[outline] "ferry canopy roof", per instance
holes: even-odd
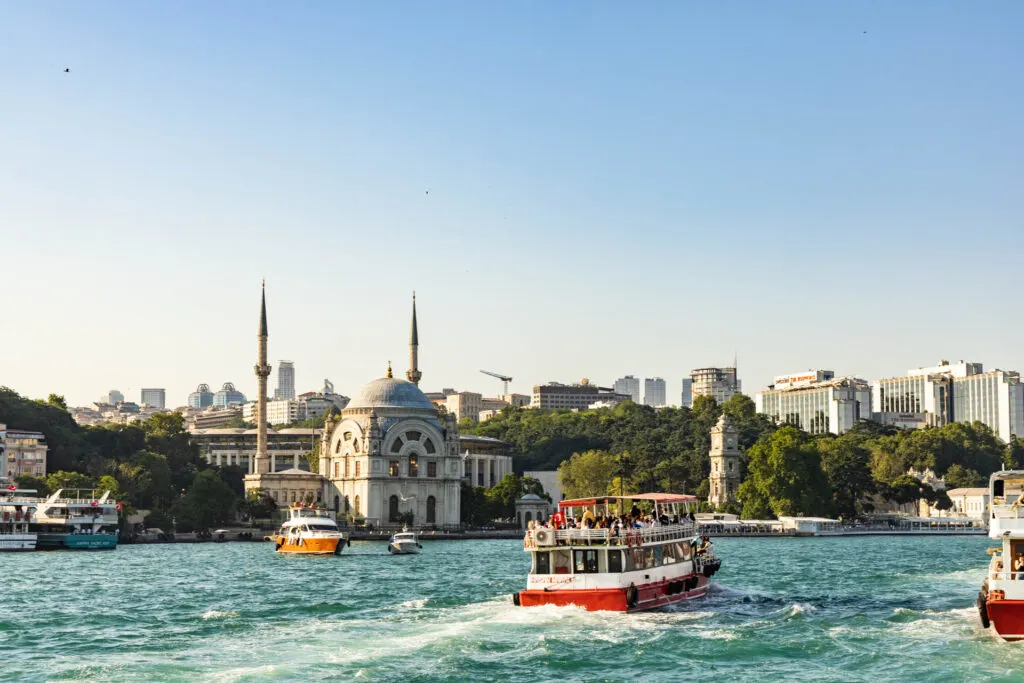
[[[675,503],[690,503],[697,502],[697,497],[693,495],[666,493],[644,493],[624,496],[601,496],[590,498],[564,500],[559,503],[559,508],[584,507],[599,504],[623,501],[649,501],[659,505]]]

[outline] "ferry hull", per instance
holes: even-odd
[[[30,551],[36,549],[37,541],[36,534],[26,533],[16,533],[12,534],[4,534],[0,535],[0,552],[17,551]]]
[[[38,549],[45,550],[61,549],[82,550],[96,550],[115,549],[117,545],[117,535],[105,533],[95,534],[78,534],[42,532],[38,535]]]
[[[292,554],[319,555],[328,555],[339,554],[343,548],[344,538],[307,538],[301,539],[297,542],[282,536],[273,538],[276,544],[277,552]]]
[[[1007,641],[1017,641],[1024,640],[1024,600],[986,600],[986,611],[994,633],[1000,638]]]
[[[683,590],[678,585],[687,579],[667,581],[636,586],[636,600],[632,607],[628,588],[588,589],[557,589],[553,590],[533,589],[522,590],[519,594],[519,604],[524,607],[548,605],[582,607],[590,611],[603,611],[636,612],[663,608],[686,600],[704,597],[707,591],[708,578],[695,574],[696,584],[691,590]]]

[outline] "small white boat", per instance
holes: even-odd
[[[388,550],[391,554],[418,554],[422,548],[415,532],[411,532],[405,527],[402,532],[394,534],[389,541]]]

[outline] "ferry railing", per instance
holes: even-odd
[[[989,578],[996,580],[1020,580],[1024,581],[1024,571],[992,571]]]
[[[618,546],[641,545],[649,543],[659,543],[690,538],[697,534],[697,526],[693,523],[647,527],[635,529],[631,528],[614,529],[602,528],[560,529],[555,532],[556,545],[607,545]],[[527,536],[532,537],[532,531],[528,531]]]

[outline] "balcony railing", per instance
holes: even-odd
[[[686,540],[698,535],[696,524],[688,522],[684,524],[676,524],[639,528],[610,529],[602,528],[560,529],[555,532],[556,545],[566,546],[591,545],[636,546]],[[535,541],[535,530],[527,531],[527,537]]]

